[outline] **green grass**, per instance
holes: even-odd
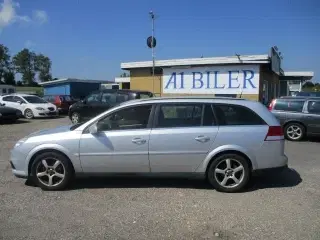
[[[21,86],[16,86],[16,92],[28,92],[28,93],[30,92],[35,93],[41,96],[43,95],[43,87],[37,87]]]

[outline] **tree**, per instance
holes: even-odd
[[[309,81],[308,81],[303,84],[303,88],[313,88],[315,86],[313,82]]]
[[[120,73],[120,77],[130,77],[128,76],[130,75],[125,72],[124,71],[121,75]]]
[[[10,59],[11,59],[9,52],[9,49],[5,46],[1,44],[0,45],[0,85],[2,82],[3,77],[4,79],[4,74],[9,71],[11,70],[11,63]]]
[[[41,82],[45,82],[50,81],[52,80],[52,76],[50,72],[51,70],[51,61],[48,57],[43,55],[44,54],[38,54],[40,55],[36,55],[35,60],[35,69],[39,74],[39,78]]]
[[[29,49],[24,48],[23,50],[16,54],[13,58],[13,63],[17,72],[22,74],[22,79],[23,83],[28,85],[32,85],[35,79],[36,70],[35,65],[36,54],[33,52],[29,51]]]
[[[15,79],[15,75],[13,71],[8,71],[3,74],[4,83],[10,85],[16,85]]]

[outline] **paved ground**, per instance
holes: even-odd
[[[320,142],[287,143],[286,150],[289,157],[291,170],[287,171],[280,176],[267,176],[254,179],[247,192],[235,194],[223,194],[210,189],[203,181],[174,179],[167,180],[151,179],[114,179],[110,178],[81,180],[74,184],[71,190],[60,192],[45,192],[37,188],[25,185],[25,181],[12,176],[8,161],[9,157],[9,150],[18,139],[34,131],[41,129],[69,123],[68,118],[61,119],[24,121],[13,125],[0,125],[0,239],[187,239],[264,239],[287,239],[320,239]]]

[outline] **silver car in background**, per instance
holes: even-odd
[[[282,169],[287,167],[288,159],[284,152],[284,136],[279,122],[265,106],[258,102],[241,99],[221,98],[158,98],[134,100],[123,103],[82,124],[67,126],[36,132],[18,141],[11,152],[11,163],[13,174],[18,177],[32,179],[39,187],[49,190],[58,190],[66,188],[72,178],[83,175],[99,175],[119,173],[149,174],[171,174],[175,176],[179,174],[198,174],[206,178],[213,187],[219,191],[228,192],[235,192],[243,189],[248,182],[252,173],[263,169]]]

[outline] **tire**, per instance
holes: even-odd
[[[72,165],[69,159],[68,159],[63,155],[59,153],[50,151],[51,152],[46,152],[41,154],[37,156],[32,164],[31,169],[31,179],[36,185],[44,190],[62,190],[66,188],[73,178],[74,174]]]
[[[34,115],[31,109],[26,109],[24,113],[24,117],[27,119],[33,119],[34,117]]]
[[[291,141],[301,141],[305,136],[305,130],[304,126],[298,123],[288,123],[285,127],[284,132],[285,138]]]
[[[249,166],[247,160],[243,157],[237,154],[224,154],[220,156],[213,160],[208,169],[207,174],[207,178],[209,182],[217,191],[231,193],[238,192],[244,189],[247,184],[249,180],[251,175]],[[238,183],[235,182],[234,178],[238,179]],[[229,166],[228,167],[227,162],[230,162]],[[233,170],[237,170],[236,172]]]
[[[71,115],[71,122],[74,124],[76,124],[80,122],[81,120],[80,114],[77,112],[73,112]]]

